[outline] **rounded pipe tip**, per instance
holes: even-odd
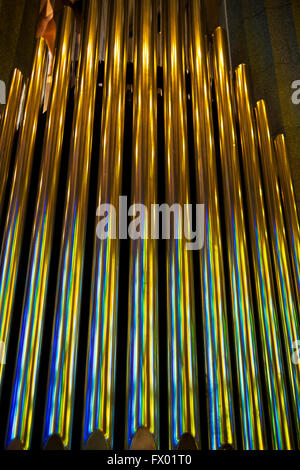
[[[44,450],[65,450],[61,437],[58,435],[52,435],[48,440],[44,448]]]
[[[188,433],[186,433],[181,436],[179,443],[177,447],[177,450],[198,450],[198,449],[197,445],[193,436]]]
[[[86,444],[85,449],[86,450],[108,450],[107,442],[104,435],[102,431],[98,430],[96,430],[92,432],[92,433],[89,437]]]
[[[215,28],[212,34],[212,37],[213,39],[218,37],[222,37],[222,38],[226,37],[227,32],[226,32],[225,28],[221,27],[223,26],[219,26]]]
[[[221,447],[220,446],[218,450],[222,450],[227,451],[234,450],[234,446],[233,445],[229,443],[227,443],[223,444]]]
[[[130,445],[130,450],[156,450],[156,445],[152,434],[148,429],[144,427],[140,427],[136,432],[132,440],[131,447]]]
[[[16,438],[11,441],[10,442],[7,447],[7,450],[15,450],[20,451],[24,450],[24,448],[22,442],[18,439]]]

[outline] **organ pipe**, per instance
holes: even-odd
[[[15,69],[12,78],[7,102],[1,124],[0,145],[0,172],[1,176],[0,185],[0,217],[2,212],[4,198],[10,164],[13,141],[16,129],[18,113],[19,111],[23,81],[23,76],[20,70]]]
[[[276,161],[278,170],[278,174],[281,191],[284,214],[286,222],[286,228],[290,251],[291,257],[291,263],[294,275],[295,293],[297,297],[297,305],[300,306],[300,297],[299,299],[300,291],[300,232],[299,219],[296,204],[294,190],[288,159],[286,144],[284,135],[280,134],[274,139]]]
[[[90,168],[93,133],[94,114],[99,52],[100,3],[96,0],[90,0],[85,5],[81,50],[78,67],[78,75],[76,81],[75,100],[67,181],[65,207],[65,213],[63,226],[53,327],[49,369],[43,442],[47,446],[48,440],[55,435],[67,450],[70,446],[71,438],[76,370],[82,283],[84,261]]]
[[[132,202],[138,211],[139,203],[144,205],[141,214],[141,238],[131,241],[130,258],[128,338],[127,367],[127,396],[126,407],[127,415],[126,432],[127,438],[125,444],[129,447],[133,437],[140,427],[146,427],[153,436],[157,445],[159,441],[159,418],[158,407],[159,403],[158,386],[158,277],[157,267],[158,248],[156,239],[151,239],[148,232],[150,225],[151,209],[152,205],[157,203],[157,89],[156,74],[157,61],[156,52],[157,33],[156,28],[157,19],[156,2],[149,0],[136,0],[135,5],[135,30],[134,69],[133,114],[133,149],[132,172]]]
[[[7,445],[15,439],[19,439],[24,449],[28,449],[31,441],[39,364],[40,353],[42,341],[49,271],[51,255],[53,229],[55,214],[58,183],[67,103],[69,87],[74,26],[74,17],[71,8],[65,8],[62,21],[55,61],[55,68],[45,131],[42,154],[38,193],[31,240],[29,262],[18,347],[16,368],[14,377],[7,438]]]
[[[213,54],[214,83],[215,87],[218,116],[221,166],[223,187],[225,223],[226,227],[227,243],[226,247],[229,267],[228,276],[229,281],[234,335],[234,344],[238,385],[239,404],[241,419],[241,427],[243,448],[247,450],[256,449],[264,449],[266,445],[265,438],[265,429],[262,405],[262,395],[258,363],[258,356],[254,320],[253,301],[250,280],[249,264],[247,248],[245,218],[242,196],[242,190],[238,154],[237,137],[234,119],[231,78],[229,72],[229,66],[226,35],[225,31],[220,27],[215,30],[213,38],[214,49]]]
[[[105,446],[111,448],[113,444],[113,433],[115,398],[115,379],[119,268],[119,221],[113,219],[113,213],[109,212],[107,237],[102,239],[95,235],[91,291],[87,360],[86,369],[83,444],[87,445],[89,437],[96,431],[101,431]],[[128,2],[123,0],[115,0],[109,3],[108,33],[105,54],[105,66],[103,90],[98,186],[97,207],[106,204],[109,211],[109,207],[118,214],[122,185],[123,139],[124,132],[126,77],[128,38]]]
[[[263,189],[260,171],[258,151],[253,110],[252,110],[248,78],[245,64],[240,64],[235,72],[237,105],[239,121],[242,151],[242,160],[245,177],[245,185],[248,210],[248,223],[251,241],[251,252],[254,270],[255,290],[258,308],[259,331],[261,336],[262,354],[267,392],[268,411],[270,416],[272,443],[274,449],[291,449],[290,437],[291,433],[289,411],[287,399],[287,389],[283,364],[283,356],[278,319],[278,313],[272,271],[271,253],[269,247],[269,241],[267,229],[267,220],[263,196]]]
[[[35,146],[38,120],[41,104],[44,78],[46,71],[46,46],[43,39],[39,39],[36,44],[33,65],[26,100],[23,119],[18,142],[11,190],[9,204],[7,212],[0,259],[0,341],[4,342],[6,348],[8,346],[15,294],[16,284],[23,236],[23,232],[26,216],[27,203]],[[4,365],[0,363],[0,388],[1,388],[5,369]]]
[[[189,184],[188,143],[187,131],[184,50],[184,17],[183,2],[176,0],[163,1],[163,70],[165,145],[165,168],[166,202],[170,207],[174,204],[178,203],[174,210],[174,228],[167,243],[167,255],[166,259],[167,273],[167,326],[168,360],[169,418],[169,436],[170,448],[176,448],[182,436],[187,433],[193,437],[197,445],[200,445],[197,359],[196,342],[196,329],[193,284],[193,263],[191,251],[186,249],[186,240],[181,238],[182,218],[179,209],[190,203]],[[191,227],[191,220],[187,217],[187,223]]]
[[[285,349],[287,360],[287,375],[289,382],[291,392],[292,406],[297,432],[297,440],[299,444],[300,409],[299,407],[300,401],[300,369],[292,363],[292,355],[294,342],[298,340],[300,334],[299,325],[299,315],[298,311],[299,305],[295,289],[293,283],[293,273],[289,256],[287,236],[284,223],[283,208],[281,200],[279,183],[273,144],[270,131],[266,105],[262,99],[256,104],[255,111],[257,123],[259,146],[261,158],[262,171],[266,197],[266,204],[269,221],[270,236],[270,244],[273,256],[275,279],[279,301],[280,313],[280,319],[283,331],[283,344]],[[294,445],[289,432],[290,446]]]
[[[205,363],[209,435],[209,445],[211,449],[219,449],[227,445],[236,446],[231,369],[229,345],[225,283],[223,258],[219,199],[214,138],[207,44],[207,39],[204,35],[200,0],[191,0],[188,5],[190,70],[191,74],[196,177],[198,203],[205,204],[205,243],[200,255],[201,299],[202,303]]]

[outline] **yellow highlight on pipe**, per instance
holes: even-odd
[[[132,240],[130,252],[129,312],[128,327],[127,372],[127,392],[126,409],[127,413],[125,447],[130,447],[134,435],[140,427],[147,427],[152,434],[157,445],[159,441],[158,386],[158,284],[157,261],[158,251],[157,240],[145,239]],[[132,170],[132,204],[142,204],[148,209],[146,214],[142,213],[142,229],[145,235],[148,228],[148,219],[146,215],[150,214],[151,204],[157,203],[157,129],[156,48],[156,21],[156,2],[151,0],[135,1],[135,37],[133,112],[133,148],[134,156]]]
[[[97,430],[102,432],[106,440],[108,448],[112,448],[113,442],[115,395],[116,344],[117,336],[118,289],[119,277],[119,240],[115,238],[99,239],[95,234],[90,311],[85,389],[85,404],[83,430],[83,442],[85,446],[90,435]],[[128,14],[129,2],[122,0],[114,0],[109,2],[108,25],[108,32],[105,51],[105,65],[103,89],[98,186],[97,209],[102,204],[111,204],[118,212],[122,186],[123,135],[124,131],[126,80],[128,38]],[[120,226],[117,220],[117,230]],[[112,229],[112,222],[108,230]]]
[[[244,168],[246,196],[248,208],[248,223],[251,241],[251,253],[254,269],[254,274],[258,313],[259,330],[261,335],[262,355],[267,392],[267,400],[273,446],[276,449],[290,448],[289,432],[291,432],[289,410],[287,400],[287,387],[283,365],[284,357],[280,337],[280,331],[278,322],[279,316],[273,279],[270,245],[267,230],[267,217],[263,195],[257,141],[254,123],[254,116],[251,101],[246,67],[243,63],[235,70],[237,103],[242,149],[242,159]]]
[[[298,443],[300,442],[300,370],[299,366],[292,363],[292,356],[294,348],[294,342],[298,340],[300,336],[299,311],[299,294],[295,289],[287,237],[279,184],[278,173],[274,151],[273,140],[272,142],[266,103],[262,100],[256,104],[255,111],[257,123],[259,145],[261,157],[261,162],[263,178],[265,189],[267,213],[269,219],[270,237],[271,248],[273,257],[275,279],[279,302],[280,319],[283,331],[283,344],[286,352],[287,362],[287,367],[286,374],[289,381],[292,397],[291,410],[294,414],[295,418],[297,434],[296,438]],[[285,429],[285,433],[281,436],[284,448],[289,448],[293,446],[293,441],[289,429]]]
[[[18,113],[20,105],[21,96],[23,80],[23,74],[17,69],[15,69],[12,77],[9,94],[3,117],[0,140],[0,176],[1,174],[0,183],[0,217],[1,217],[4,198],[10,163],[13,140],[16,128]]]
[[[33,226],[22,317],[15,375],[14,379],[6,445],[10,444],[13,439],[19,439],[26,450],[30,447],[34,410],[36,398],[40,351],[42,342],[49,270],[50,265],[53,231],[63,138],[70,77],[74,24],[74,16],[71,9],[66,7],[64,12],[56,55],[52,89],[51,92],[43,145],[40,175],[40,181]]]
[[[35,145],[37,124],[40,110],[44,79],[46,71],[46,45],[43,39],[38,39],[36,45],[33,66],[26,101],[24,115],[17,147],[16,160],[9,204],[3,238],[0,261],[0,341],[4,342],[7,346],[9,339],[10,327],[12,316],[20,253],[26,214],[27,203],[29,188]],[[0,364],[0,389],[2,383],[5,366]]]
[[[167,325],[168,359],[169,417],[169,439],[171,449],[176,448],[183,434],[188,433],[192,435],[199,447],[200,445],[199,413],[196,334],[193,276],[193,262],[191,252],[185,249],[185,240],[176,240],[176,233],[173,233],[167,243]],[[184,15],[183,2],[176,0],[163,1],[163,35],[164,41],[163,52],[164,109],[165,131],[165,169],[166,201],[171,207],[175,202],[182,207],[190,202],[189,181],[186,93],[185,82],[184,39]],[[176,231],[180,227],[179,214],[175,210]],[[190,219],[187,224],[192,225]]]
[[[207,391],[208,429],[209,445],[211,449],[218,449],[225,445],[236,447],[231,370],[227,318],[227,308],[223,259],[220,214],[220,209],[214,140],[214,135],[208,61],[207,39],[204,35],[203,21],[200,0],[190,0],[188,4],[189,34],[189,50],[192,93],[195,159],[197,194],[197,202],[205,205],[205,244],[199,255],[200,259],[201,298],[202,304],[206,382]]]
[[[266,444],[260,377],[258,366],[258,356],[254,323],[254,312],[246,237],[246,229],[243,203],[236,130],[235,126],[231,77],[230,78],[226,35],[225,31],[220,27],[215,30],[213,37],[213,65],[219,127],[220,153],[223,184],[224,200],[227,240],[227,249],[229,268],[230,291],[232,308],[232,318],[234,334],[236,367],[238,382],[238,389],[243,447],[245,449],[264,449]]]
[[[67,181],[67,191],[65,205],[65,214],[60,253],[60,258],[50,358],[44,432],[43,440],[45,444],[52,435],[58,435],[61,439],[65,448],[69,448],[71,440],[76,371],[82,284],[88,201],[90,168],[93,136],[94,113],[99,55],[100,4],[99,0],[91,0],[85,4],[84,13],[84,22],[76,87],[68,172]]]

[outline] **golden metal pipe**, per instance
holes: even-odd
[[[97,215],[105,216],[100,210],[105,204],[109,213],[108,222],[107,238],[98,238],[98,225],[95,234],[90,313],[85,390],[85,405],[83,429],[83,443],[85,447],[89,438],[94,431],[101,431],[105,439],[107,447],[111,448],[113,444],[113,425],[115,398],[116,340],[117,330],[118,289],[119,273],[119,235],[113,234],[113,228],[119,233],[119,220],[114,224],[112,211],[119,212],[119,197],[121,196],[122,184],[123,138],[124,130],[127,55],[128,41],[128,2],[123,0],[114,0],[109,3],[108,32],[105,55],[105,67],[102,106],[102,112],[98,185]]]
[[[193,282],[193,264],[191,252],[186,249],[186,240],[181,237],[180,231],[182,227],[180,209],[190,203],[189,184],[187,121],[184,52],[184,13],[183,2],[176,0],[163,1],[163,29],[164,33],[163,62],[165,145],[166,203],[170,206],[177,205],[174,209],[174,229],[171,234],[171,238],[167,242],[167,330],[168,354],[169,421],[169,434],[170,446],[173,450],[178,444],[183,434],[188,432],[200,446],[198,385],[197,366],[196,333]],[[191,226],[191,220],[187,219],[188,225]]]
[[[226,445],[236,446],[231,371],[227,319],[227,312],[220,217],[220,211],[215,153],[210,84],[208,70],[208,62],[207,39],[204,34],[201,6],[201,0],[190,0],[188,4],[190,69],[191,76],[196,176],[197,192],[197,202],[205,205],[205,244],[200,254],[201,299],[202,303],[205,359],[209,437],[209,448],[218,449]]]
[[[2,213],[3,204],[8,175],[11,157],[12,146],[16,128],[17,120],[21,97],[23,80],[23,74],[17,69],[15,69],[12,77],[8,99],[5,108],[1,130],[0,143],[0,173],[1,177],[0,182],[0,218]]]
[[[91,153],[92,149],[94,113],[99,54],[100,1],[96,0],[90,0],[85,5],[81,50],[75,94],[75,101],[67,182],[65,208],[65,214],[62,237],[54,319],[50,360],[44,432],[44,445],[54,434],[60,438],[65,448],[69,448],[71,443],[72,421],[75,386],[76,366],[79,326],[86,231]]]
[[[255,275],[255,284],[258,309],[259,330],[261,335],[262,353],[262,359],[265,365],[264,370],[267,389],[267,397],[273,447],[275,449],[291,449],[290,432],[290,419],[287,398],[287,389],[283,365],[283,353],[281,343],[275,292],[272,271],[271,253],[269,247],[269,240],[267,232],[267,219],[263,197],[263,190],[260,170],[255,126],[250,94],[246,65],[241,63],[235,71],[235,84],[242,150],[242,159],[245,177],[245,184],[248,212],[248,223],[251,240],[251,252]]]
[[[246,233],[244,209],[242,199],[242,192],[236,133],[232,97],[232,88],[227,47],[226,32],[221,28],[217,28],[213,34],[214,50],[213,64],[214,68],[214,79],[217,102],[220,145],[220,152],[224,194],[224,205],[226,226],[230,289],[233,318],[233,323],[238,384],[238,390],[240,405],[241,425],[243,449],[265,449],[265,430],[261,398],[261,390],[258,363],[256,337],[254,327],[254,316],[246,238]]]
[[[286,351],[287,363],[287,374],[291,391],[292,399],[292,410],[294,414],[297,430],[297,437],[298,445],[300,442],[300,371],[299,366],[292,364],[292,355],[294,348],[295,341],[298,341],[300,337],[299,320],[299,301],[296,294],[293,283],[293,272],[289,256],[287,239],[284,222],[283,211],[281,200],[277,168],[275,159],[273,143],[271,139],[269,124],[265,102],[262,100],[256,104],[255,110],[257,123],[259,145],[261,157],[263,179],[264,183],[266,199],[267,215],[269,219],[270,239],[274,265],[275,279],[279,302],[280,312],[280,318],[283,329],[283,344]],[[292,446],[292,435],[286,438],[286,446]]]
[[[158,253],[157,240],[148,237],[148,217],[151,213],[151,205],[157,203],[157,87],[156,78],[157,58],[156,54],[157,32],[157,15],[156,2],[151,0],[135,0],[135,25],[133,116],[133,157],[132,180],[132,201],[137,211],[140,204],[144,205],[141,215],[141,225],[142,229],[141,238],[131,241],[130,259],[129,307],[127,360],[126,447],[130,447],[133,438],[139,427],[145,427],[152,433],[157,447],[159,442],[158,347],[158,282],[157,261]]]
[[[274,139],[276,162],[277,162],[278,174],[280,185],[284,212],[286,223],[287,234],[291,256],[291,263],[294,275],[295,293],[297,297],[297,305],[300,306],[300,228],[292,179],[288,159],[288,157],[284,135],[280,134]]]
[[[33,66],[26,101],[23,119],[18,142],[13,180],[2,245],[0,260],[0,340],[7,346],[9,340],[10,328],[12,316],[20,253],[24,227],[28,195],[34,152],[38,119],[41,106],[41,102],[44,79],[46,71],[46,46],[43,39],[39,39],[36,45]],[[1,389],[5,367],[2,363],[0,366],[0,387]]]
[[[50,98],[43,146],[41,166],[39,181],[40,181],[34,220],[26,285],[18,348],[16,369],[14,379],[6,445],[15,439],[19,440],[24,449],[30,448],[36,392],[40,352],[43,333],[44,316],[47,294],[48,276],[51,256],[52,240],[60,165],[66,110],[69,88],[74,27],[75,23],[71,8],[65,8],[62,21],[60,37],[56,54],[52,88]]]

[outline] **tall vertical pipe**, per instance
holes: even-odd
[[[227,252],[229,268],[229,276],[235,347],[236,362],[243,448],[248,450],[265,448],[265,431],[261,397],[261,390],[258,363],[256,338],[254,326],[254,316],[246,238],[246,233],[244,209],[242,199],[242,192],[236,133],[233,111],[231,76],[230,78],[226,34],[222,28],[217,28],[213,34],[214,50],[213,56],[214,70],[214,79],[217,103],[219,130],[221,166],[223,180],[224,204],[227,240]]]
[[[184,13],[183,2],[176,0],[165,0],[163,4],[163,26],[164,34],[163,57],[164,110],[165,132],[165,163],[166,185],[166,203],[170,206],[177,204],[174,208],[174,228],[167,243],[167,325],[168,359],[169,417],[169,439],[171,448],[176,448],[183,434],[189,433],[200,446],[198,384],[194,297],[192,253],[186,249],[186,241],[180,232],[182,228],[182,210],[185,204],[190,204],[187,123],[184,52]],[[187,223],[191,227],[191,220],[187,219]]]
[[[100,431],[105,439],[105,445],[110,448],[113,443],[113,429],[115,398],[116,345],[119,271],[119,221],[113,218],[113,214],[118,213],[122,186],[123,139],[124,131],[126,79],[128,33],[128,2],[123,0],[115,0],[109,3],[108,33],[106,45],[103,95],[98,186],[97,215],[103,216],[100,206],[106,205],[108,213],[107,238],[102,238],[97,226],[95,234],[89,330],[85,390],[85,401],[83,443],[85,447],[89,438],[94,431]]]
[[[44,139],[40,175],[40,180],[31,241],[30,253],[19,341],[16,370],[13,383],[13,387],[6,444],[9,445],[12,440],[19,439],[24,449],[28,449],[30,445],[34,410],[41,344],[43,333],[44,315],[46,303],[48,279],[52,244],[52,239],[63,138],[70,77],[72,48],[74,28],[74,17],[71,8],[65,8],[61,26],[61,31],[56,54],[52,89]]]
[[[233,406],[233,396],[227,318],[227,310],[221,234],[220,211],[217,176],[210,85],[208,67],[208,53],[203,28],[203,21],[201,8],[202,4],[200,0],[190,0],[188,5],[189,31],[189,48],[192,95],[197,195],[197,202],[205,205],[205,243],[203,248],[200,252],[200,263],[201,295],[203,318],[205,365],[208,411],[209,443],[210,449],[219,449],[226,445],[235,446],[235,428]]]
[[[235,84],[242,150],[242,159],[245,177],[245,186],[248,211],[248,223],[251,241],[251,252],[254,270],[254,274],[258,312],[259,327],[262,347],[262,357],[264,364],[264,369],[273,449],[291,449],[290,430],[290,419],[287,398],[287,389],[283,365],[283,353],[281,344],[276,301],[272,271],[271,255],[267,230],[267,217],[264,204],[262,183],[259,162],[256,133],[250,95],[246,64],[240,64],[235,71]]]
[[[294,275],[294,280],[297,299],[297,304],[300,309],[300,227],[299,222],[292,179],[288,159],[286,144],[284,135],[282,133],[276,137],[274,141],[277,166],[282,198],[284,212],[286,223],[287,234],[291,256],[291,263]]]
[[[16,160],[9,204],[1,251],[0,262],[0,340],[7,346],[9,339],[10,330],[19,262],[26,212],[29,188],[34,152],[38,119],[41,106],[41,101],[44,81],[44,77],[46,72],[46,45],[43,39],[39,39],[36,45],[33,66],[26,101],[23,120],[17,147]],[[5,366],[0,363],[0,390],[1,388]]]
[[[151,206],[157,203],[157,96],[156,70],[157,16],[156,2],[151,0],[136,0],[134,17],[135,25],[133,115],[132,203],[138,212],[140,203],[145,206],[140,213],[141,219],[141,233],[139,239],[131,241],[130,262],[129,309],[128,332],[127,369],[127,393],[126,410],[127,414],[126,435],[126,444],[129,448],[134,435],[141,426],[147,428],[152,434],[157,445],[159,441],[159,423],[158,408],[159,402],[158,385],[158,282],[157,261],[158,253],[157,240],[151,238],[148,233],[149,227],[149,217],[151,213]]]
[[[21,95],[22,91],[23,77],[22,73],[17,69],[15,69],[12,78],[7,103],[4,112],[3,120],[1,124],[0,149],[0,173],[1,177],[0,182],[0,217],[1,217],[4,198],[10,163],[13,140],[15,133],[19,108],[20,106]]]
[[[85,4],[84,24],[75,95],[75,103],[72,132],[65,207],[65,214],[62,237],[55,310],[50,358],[48,385],[44,432],[44,445],[52,435],[56,435],[60,438],[65,448],[70,448],[71,438],[78,340],[82,281],[86,232],[86,225],[88,201],[88,193],[93,132],[94,113],[98,66],[100,10],[100,2],[96,0],[91,0]]]
[[[256,104],[255,111],[257,123],[259,145],[261,158],[263,179],[264,183],[266,199],[267,215],[269,219],[270,240],[273,257],[275,277],[280,309],[280,318],[283,330],[283,344],[286,352],[287,362],[287,374],[289,379],[292,398],[292,411],[294,415],[297,431],[297,439],[299,445],[300,441],[300,371],[299,366],[292,364],[292,358],[294,346],[294,342],[299,340],[300,336],[299,321],[299,301],[296,294],[293,283],[293,273],[289,257],[288,244],[285,228],[278,176],[273,144],[271,137],[265,101],[261,100]]]

